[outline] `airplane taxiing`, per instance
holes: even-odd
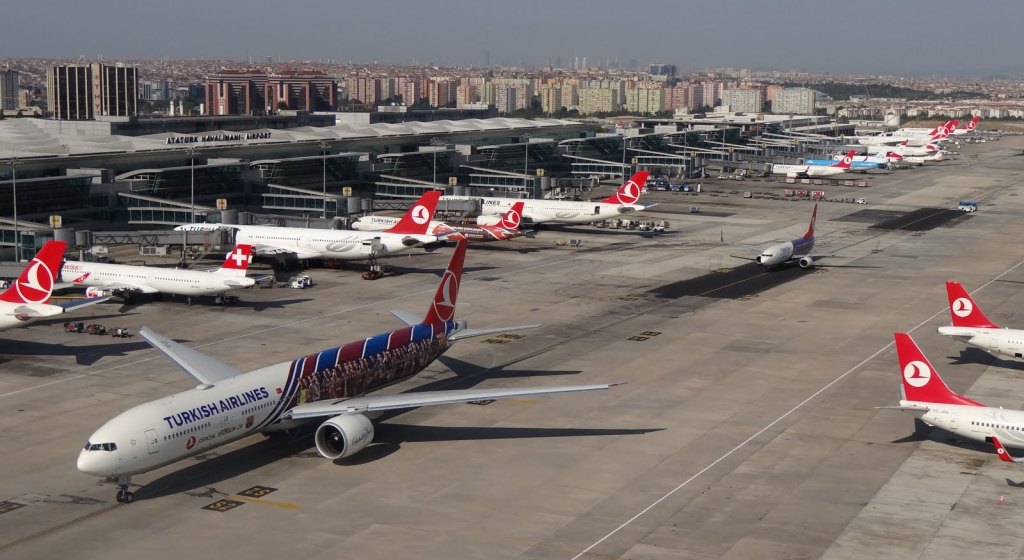
[[[1024,447],[1024,411],[990,407],[951,391],[908,333],[895,333],[894,337],[902,381],[901,399],[898,406],[877,408],[895,408],[909,413],[931,426],[935,426],[962,437],[981,442],[989,441],[994,444],[1001,459],[1014,461],[1009,457],[1000,441],[1007,442],[1015,447]]]
[[[382,395],[374,392],[422,371],[459,339],[533,327],[537,325],[505,328],[469,329],[466,322],[453,320],[468,242],[460,239],[423,320],[399,311],[392,312],[408,326],[246,373],[144,328],[139,333],[198,383],[195,388],[164,398],[140,404],[111,419],[91,435],[79,455],[76,467],[84,473],[118,479],[117,502],[134,502],[134,494],[128,490],[131,477],[197,455],[252,434],[287,430],[310,421],[321,421],[314,435],[315,448],[323,457],[333,460],[354,455],[371,443],[374,435],[373,420],[385,411],[484,400],[610,389],[618,384],[425,391]]]
[[[133,293],[160,293],[189,296],[218,295],[234,289],[252,287],[256,280],[245,275],[251,259],[251,249],[249,245],[241,244],[228,253],[223,264],[219,269],[210,271],[144,266],[70,261],[65,263],[61,270],[62,279],[74,285],[87,287],[87,294],[91,296],[120,294],[128,297]]]
[[[53,317],[78,308],[106,301],[108,297],[96,297],[59,304],[48,303],[58,276],[67,243],[63,241],[47,241],[14,282],[0,295],[0,330],[20,326],[37,319]]]
[[[397,224],[387,230],[375,232],[252,225],[201,223],[178,226],[174,231],[214,231],[224,228],[237,230],[235,243],[252,245],[254,255],[295,254],[298,259],[325,258],[348,260],[367,259],[372,256],[381,257],[404,252],[416,247],[422,247],[442,242],[446,237],[428,234],[427,230],[442,191],[431,190],[424,193],[410,208]]]
[[[946,287],[951,321],[952,325],[938,327],[937,331],[940,335],[949,336],[998,356],[1018,360],[1024,360],[1024,330],[1017,329],[1001,328],[990,321],[961,283],[947,280]]]
[[[816,165],[810,165],[806,163],[798,165],[786,164],[773,164],[771,167],[771,173],[779,175],[784,175],[791,178],[802,177],[821,177],[839,175],[848,172],[852,166],[853,158],[856,154],[856,150],[850,150],[842,160],[832,163],[826,166]]]
[[[493,224],[455,224],[432,220],[428,227],[428,233],[435,235],[461,235],[471,241],[480,242],[503,241],[523,236],[527,233],[520,229],[525,200],[518,200],[506,213],[495,220]],[[400,220],[396,217],[371,215],[361,217],[352,223],[352,229],[360,231],[380,231],[392,227]]]
[[[526,224],[583,224],[613,218],[629,212],[640,212],[652,206],[637,204],[646,183],[649,171],[638,171],[612,195],[600,201],[583,201],[482,197],[444,196],[441,200],[479,200],[481,204],[481,214],[476,221],[480,225],[494,225],[499,221],[499,217],[508,212],[517,201],[523,200],[524,206],[521,217]]]
[[[808,268],[814,265],[815,261],[825,257],[824,255],[810,255],[815,243],[814,231],[817,209],[817,203],[813,209],[808,229],[802,237],[783,243],[777,244],[764,249],[761,254],[754,258],[754,262],[768,269],[784,266],[795,262],[802,268]]]

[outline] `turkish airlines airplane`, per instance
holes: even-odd
[[[784,164],[773,164],[771,170],[772,174],[783,175],[791,178],[802,177],[822,177],[840,175],[849,171],[852,166],[853,158],[856,154],[856,150],[851,150],[841,160],[826,166],[802,164],[798,165]]]
[[[955,131],[959,123],[955,118],[928,131],[913,129],[904,129],[904,133],[899,131],[871,136],[856,136],[858,142],[864,145],[895,144],[906,142],[912,146],[921,146],[943,140]]]
[[[914,156],[927,156],[938,152],[941,148],[936,144],[932,143],[928,143],[922,146],[910,146],[908,141],[904,141],[895,146],[885,146],[877,145],[869,148],[869,154],[880,154],[884,153],[889,158],[889,154],[896,154],[901,157]]]
[[[1024,359],[1024,330],[1001,328],[990,321],[960,282],[946,281],[946,288],[952,325],[938,327],[939,335],[949,336],[998,356],[1018,360]]]
[[[445,237],[428,234],[427,230],[442,191],[429,191],[424,193],[395,226],[380,232],[281,227],[273,226],[217,224],[189,224],[176,227],[174,231],[214,231],[224,228],[237,229],[236,243],[252,245],[255,255],[294,254],[300,259],[325,258],[348,260],[366,259],[372,256],[382,257],[401,253],[416,247],[422,247],[443,241]]]
[[[977,125],[980,121],[981,117],[979,116],[973,116],[970,121],[967,122],[963,128],[954,129],[950,134],[953,135],[962,135],[967,134],[976,130]]]
[[[211,271],[73,261],[66,262],[61,269],[62,278],[73,285],[87,287],[86,295],[93,296],[128,295],[134,292],[147,294],[160,293],[188,296],[206,296],[222,294],[230,290],[250,287],[255,284],[255,279],[245,276],[251,259],[251,249],[249,245],[241,244],[228,253],[223,264],[219,269]]]
[[[90,298],[59,304],[48,304],[67,245],[65,241],[48,241],[40,250],[19,276],[0,296],[0,330],[24,325],[33,320],[53,317],[78,308],[106,301],[107,297]]]
[[[1006,442],[1015,447],[1024,447],[1024,411],[987,407],[980,403],[951,391],[909,335],[905,333],[894,333],[902,381],[901,399],[898,407],[878,407],[883,408],[896,408],[909,413],[931,426],[935,426],[962,437],[981,442],[992,441],[1001,459],[1005,460],[1009,457],[1000,441]]]
[[[817,206],[815,203],[808,229],[802,237],[783,243],[777,244],[764,249],[761,254],[754,258],[754,262],[768,269],[784,266],[795,262],[802,268],[808,268],[814,265],[815,261],[825,257],[825,255],[810,255],[815,243],[814,230],[816,218]]]
[[[503,215],[492,225],[467,224],[463,225],[431,220],[428,229],[428,233],[439,236],[446,235],[460,235],[471,241],[480,242],[503,241],[523,236],[527,233],[520,229],[525,201],[520,199]],[[351,224],[353,229],[361,231],[378,231],[387,229],[394,226],[399,221],[398,217],[369,215],[361,217]]]
[[[453,320],[468,242],[460,239],[423,320],[404,312],[392,312],[405,323],[405,327],[246,373],[144,328],[139,333],[196,381],[197,388],[139,405],[111,419],[90,436],[76,463],[79,471],[101,477],[117,477],[119,488],[116,495],[118,502],[131,503],[135,497],[128,489],[131,477],[191,457],[255,433],[283,431],[311,421],[321,422],[313,438],[318,453],[330,460],[353,456],[372,442],[374,431],[372,420],[385,411],[484,400],[610,389],[617,384],[481,389],[446,390],[379,395],[379,389],[415,375],[446,351],[455,340],[527,328],[537,325],[505,328],[469,329],[466,322]]]
[[[481,216],[477,217],[477,224],[489,226],[498,224],[500,217],[508,212],[516,202],[522,200],[524,204],[522,218],[524,222],[535,224],[584,224],[616,217],[625,213],[642,211],[650,207],[637,204],[650,172],[642,171],[636,173],[618,189],[616,193],[598,202],[484,197],[444,196],[442,200],[481,200]]]

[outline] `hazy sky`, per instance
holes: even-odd
[[[484,65],[489,50],[491,64],[541,65],[559,58],[566,67],[575,56],[586,57],[589,65],[610,60],[675,63],[684,70],[723,66],[835,72],[959,75],[1024,74],[1024,0],[841,0],[711,0],[697,3],[680,0],[362,0],[163,0],[38,0],[15,10],[0,8],[0,57],[158,58],[295,59],[335,59],[339,61]]]

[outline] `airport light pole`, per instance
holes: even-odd
[[[323,213],[322,218],[326,218],[327,212],[326,182],[326,156],[330,147],[329,143],[325,141],[321,141],[319,145],[323,156],[323,199],[322,203],[323,207]]]
[[[526,133],[523,134],[524,144],[524,191],[528,192],[528,182],[529,178],[528,171],[529,143],[530,134]]]
[[[12,157],[9,162],[12,170],[12,186],[13,208],[14,231],[15,253],[15,261],[19,263],[21,259],[20,254],[21,250],[20,243],[20,232],[18,223],[17,202],[17,195],[16,186],[17,182],[16,173],[16,167],[20,162],[19,158]]]
[[[623,181],[625,181],[627,176],[626,163],[627,142],[627,138],[625,134],[625,130],[623,127],[622,134],[623,147],[622,158]]]
[[[195,214],[194,193],[195,189],[194,174],[194,160],[198,153],[196,149],[192,147],[187,147],[186,152],[190,160],[190,186],[191,196],[190,200],[191,218],[191,223],[195,223]]]

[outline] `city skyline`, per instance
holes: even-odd
[[[895,5],[877,0],[830,6],[808,0],[782,0],[770,4],[749,0],[694,6],[666,0],[646,0],[626,5],[605,0],[525,1],[508,10],[504,5],[457,0],[443,4],[384,2],[340,6],[323,0],[310,0],[285,13],[278,3],[256,0],[221,10],[231,16],[210,16],[209,5],[189,0],[168,4],[135,5],[126,10],[111,0],[96,0],[86,10],[67,0],[50,0],[36,10],[5,14],[0,35],[0,52],[11,58],[159,59],[298,60],[451,66],[542,66],[560,61],[565,69],[584,56],[591,67],[616,61],[622,66],[670,63],[687,72],[710,67],[743,67],[752,69],[844,74],[898,74],[912,76],[987,77],[997,75],[1021,76],[1024,68],[1015,56],[1021,45],[1015,27],[1024,17],[1024,4],[1005,0],[986,2],[983,14],[973,14],[950,0],[935,0],[923,5]],[[77,17],[39,20],[37,13],[73,12]],[[46,42],[38,41],[45,27]],[[104,33],[82,33],[99,28]]]

